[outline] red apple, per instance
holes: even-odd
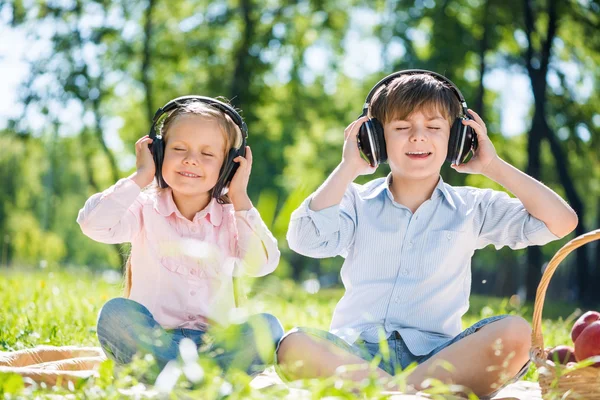
[[[578,337],[585,328],[590,324],[596,321],[600,320],[600,313],[595,311],[588,311],[578,318],[572,328],[571,337],[574,344]]]
[[[588,325],[579,335],[575,343],[575,354],[578,361],[582,361],[593,356],[600,356],[600,321],[596,321]],[[595,367],[600,367],[600,362],[594,364]]]
[[[548,352],[547,359],[556,363],[561,364],[566,364],[570,362],[576,362],[576,359],[574,351],[572,347],[564,345],[560,345],[555,347]]]

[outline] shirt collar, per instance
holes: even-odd
[[[167,217],[174,213],[181,218],[185,218],[178,209],[172,197],[172,191],[170,188],[166,188],[158,193],[155,199],[154,209],[162,216]],[[215,226],[220,226],[222,221],[223,213],[222,205],[218,203],[216,199],[212,198],[208,205],[202,210],[197,213],[194,218],[194,222],[207,216],[211,224]]]
[[[366,184],[361,196],[363,199],[367,200],[376,198],[379,194],[386,190],[391,199],[394,199],[389,186],[392,177],[391,173],[385,178],[376,179]],[[447,186],[440,175],[439,180],[432,195],[432,198],[443,196],[451,207],[455,209],[456,206],[448,190]]]

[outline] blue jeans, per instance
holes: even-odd
[[[177,359],[179,352],[179,342],[184,338],[189,338],[197,345],[200,356],[205,356],[215,361],[224,371],[230,368],[240,369],[251,375],[259,374],[267,366],[274,362],[274,352],[284,332],[277,318],[269,314],[259,314],[251,316],[245,323],[226,327],[212,327],[207,331],[188,329],[165,329],[160,326],[146,307],[132,300],[121,298],[113,298],[102,307],[98,317],[97,330],[99,342],[107,356],[120,364],[130,363],[135,354],[152,354],[161,370],[170,360]]]
[[[486,325],[506,317],[506,315],[502,315],[484,319],[471,326],[452,339],[434,349],[429,353],[425,355],[413,355],[408,348],[400,335],[396,331],[387,340],[387,345],[389,349],[389,357],[384,357],[380,351],[380,344],[368,342],[360,338],[355,343],[351,345],[339,337],[329,332],[314,328],[300,327],[295,328],[288,332],[284,337],[294,332],[300,332],[324,339],[349,352],[365,360],[370,362],[377,356],[382,357],[378,367],[393,376],[413,363],[421,364],[445,348],[474,333]],[[496,391],[487,397],[491,398],[505,386],[515,382],[525,375],[528,370],[529,364],[529,360],[516,376]],[[276,364],[276,370],[279,375],[284,381],[288,380],[282,370]]]

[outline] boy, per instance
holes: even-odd
[[[496,316],[479,322],[461,333],[461,318],[468,309],[471,282],[470,260],[474,250],[493,244],[498,248],[506,245],[514,249],[545,244],[569,234],[578,223],[576,214],[555,192],[499,158],[488,136],[485,124],[475,112],[468,110],[472,118],[459,119],[458,123],[473,129],[479,146],[467,164],[453,163],[452,168],[461,173],[480,173],[499,183],[518,198],[488,189],[449,186],[440,178],[440,169],[447,156],[451,126],[467,109],[459,90],[447,78],[428,71],[403,71],[383,80],[370,93],[366,103],[370,116],[381,122],[391,173],[385,178],[375,179],[362,186],[351,183],[360,175],[373,173],[376,168],[361,158],[357,143],[358,130],[367,119],[365,115],[346,127],[342,160],[326,181],[293,213],[288,232],[289,247],[302,255],[319,258],[341,255],[346,258],[340,274],[346,291],[336,307],[329,332],[298,327],[285,336],[278,349],[278,370],[285,379],[333,376],[337,367],[344,365],[366,365],[377,355],[383,357],[376,374],[387,379],[413,362],[419,364],[408,378],[408,383],[419,390],[427,377],[467,387],[479,396],[490,396],[525,373],[528,366],[531,330],[526,320],[516,316]],[[345,377],[359,381],[369,375],[367,368],[346,369]],[[443,367],[444,361],[454,368]]]

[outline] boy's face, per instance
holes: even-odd
[[[450,129],[450,125],[447,119],[438,111],[434,109],[416,110],[402,120],[393,120],[383,125],[388,157],[388,162],[394,175],[410,179],[423,179],[433,176],[438,176],[447,154]]]

